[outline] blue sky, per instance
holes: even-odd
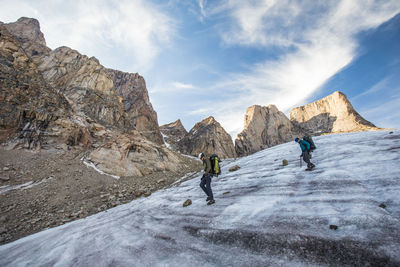
[[[48,45],[52,49],[65,45],[89,56],[96,56],[103,66],[129,72],[137,72],[145,78],[151,101],[157,113],[160,125],[180,119],[188,131],[197,122],[212,114],[234,138],[242,129],[246,108],[254,104],[263,105],[274,104],[287,115],[291,108],[317,100],[337,90],[344,92],[360,114],[380,127],[400,127],[400,0],[341,0],[323,1],[253,0],[249,1],[233,0],[208,1],[204,0],[131,0],[109,1],[104,0],[68,1],[55,0],[51,1],[1,0],[0,21],[13,22],[22,16],[33,17],[39,20]]]

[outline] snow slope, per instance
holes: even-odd
[[[200,177],[158,192],[147,198],[142,198],[90,217],[32,235],[0,247],[0,266],[206,266],[271,266],[375,265],[400,265],[400,131],[390,132],[386,131],[343,134],[317,137],[315,141],[317,148],[311,161],[318,167],[312,172],[304,172],[305,166],[299,167],[300,147],[292,142],[273,147],[229,163],[222,168],[223,175],[214,179],[212,184],[216,202],[213,206],[206,206],[205,196],[199,187]],[[228,172],[228,167],[239,164],[240,168],[237,172]],[[183,202],[190,198],[193,202],[192,206],[182,207]],[[290,161],[288,166],[281,166],[282,158]],[[330,225],[338,226],[337,230],[330,229]],[[378,207],[383,202],[387,208]]]

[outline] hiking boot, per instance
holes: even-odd
[[[211,200],[211,197],[207,197],[206,199],[206,203],[207,202]]]
[[[216,200],[212,199],[207,203],[207,205],[211,205],[215,203],[215,201]]]

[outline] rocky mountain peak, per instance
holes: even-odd
[[[87,56],[65,46],[52,50],[47,47],[38,21],[34,19],[22,18],[16,22],[5,24],[0,22],[0,86],[0,108],[0,142],[8,142],[10,148],[22,146],[31,149],[37,148],[48,149],[68,149],[72,146],[79,147],[87,151],[88,158],[101,169],[112,174],[141,176],[160,171],[174,171],[183,158],[162,146],[163,140],[158,126],[157,115],[150,102],[144,78],[136,73],[128,73],[104,68],[96,58]]]
[[[46,46],[46,42],[43,34],[40,29],[40,25],[39,21],[33,18],[22,17],[16,22],[12,23],[4,24],[6,28],[11,34],[15,36],[17,40],[21,43],[22,47],[29,56],[36,56],[44,53],[48,53],[51,49]]]
[[[213,124],[218,123],[213,116],[209,116],[209,117],[202,120],[201,123],[206,125],[207,124]]]
[[[337,91],[330,95],[314,102],[306,105],[295,108],[290,111],[290,120],[295,124],[303,128],[307,131],[313,134],[347,132],[371,130],[379,130],[376,126],[362,117],[353,107],[344,93]]]
[[[179,151],[180,150],[178,142],[183,139],[188,133],[182,124],[179,118],[177,121],[167,124],[160,126],[160,130],[164,137],[164,141],[168,144],[169,144],[171,149],[175,151]]]
[[[215,118],[211,116],[201,121],[195,124],[195,125],[183,139],[178,143],[180,151],[186,154],[197,156],[201,152],[208,154],[216,153],[222,158],[232,158],[236,157],[236,153],[234,147],[231,137],[215,119]]]
[[[266,148],[292,140],[294,136],[298,136],[303,133],[300,129],[292,124],[285,114],[278,110],[278,108],[274,105],[263,106],[253,105],[246,110],[244,121],[244,130],[240,133],[238,135],[235,141],[235,148],[238,156],[243,156],[251,154]]]

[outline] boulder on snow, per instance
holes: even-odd
[[[192,204],[192,203],[191,199],[187,199],[183,204],[183,207],[186,207]]]
[[[284,166],[287,166],[288,164],[288,160],[284,159],[282,162],[283,167]]]
[[[332,224],[328,227],[333,230],[337,230],[338,228],[338,226],[336,225],[332,225]]]
[[[134,194],[135,196],[136,197],[140,197],[142,195],[142,191],[138,190],[137,191],[136,190]]]
[[[386,208],[386,204],[384,203],[382,203],[378,206],[384,209]]]
[[[241,168],[237,165],[236,165],[234,166],[233,166],[230,168],[229,169],[230,172],[236,171]]]

